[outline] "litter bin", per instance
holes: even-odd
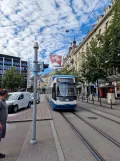
[[[107,98],[108,104],[111,104],[111,100],[113,105],[114,103],[115,105],[115,94],[113,93],[107,93]]]

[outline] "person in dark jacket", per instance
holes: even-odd
[[[1,90],[0,91],[0,142],[2,138],[5,138],[6,132],[6,125],[8,113],[7,105],[5,101],[8,96],[8,91],[3,89]],[[0,153],[0,159],[3,158],[5,158],[5,154]]]

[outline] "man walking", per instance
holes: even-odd
[[[8,91],[6,90],[2,90],[4,89],[0,90],[0,142],[2,138],[5,138],[6,132],[6,124],[8,112],[7,106],[5,101],[8,95]],[[5,158],[5,154],[0,153],[0,159]]]

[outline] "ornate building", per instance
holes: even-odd
[[[88,32],[88,33],[85,38],[84,38],[82,42],[81,41],[77,47],[76,45],[76,41],[72,42],[74,43],[70,45],[68,54],[66,56],[63,61],[63,66],[66,67],[70,72],[73,68],[74,69],[78,72],[79,72],[84,61],[84,56],[86,52],[87,46],[88,48],[90,41],[96,38],[97,38],[98,34],[99,35],[105,34],[104,33],[110,24],[112,19],[113,6],[115,2],[115,0],[112,0],[111,3],[111,5],[107,6],[104,10],[104,14],[99,16],[96,24],[92,26],[92,30]],[[81,88],[82,88],[81,92],[87,92],[87,82],[84,82],[84,83]],[[113,83],[116,87],[118,83],[119,85],[120,83],[120,77],[118,82],[113,80]],[[100,85],[102,86],[100,87],[107,85],[104,83]],[[117,89],[115,89],[116,93],[116,98],[117,96]],[[91,85],[93,88],[95,87],[91,84]],[[75,46],[74,44],[75,42]],[[99,45],[99,42],[98,43]]]

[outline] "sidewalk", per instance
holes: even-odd
[[[55,138],[53,130],[53,124],[52,120],[46,120],[46,115],[52,118],[49,112],[48,106],[47,103],[43,102],[39,105],[39,114],[42,113],[41,115],[42,117],[42,121],[37,121],[37,139],[38,143],[34,145],[32,145],[31,146],[30,141],[32,138],[32,122],[27,120],[27,122],[24,122],[25,120],[21,122],[18,122],[20,121],[14,123],[14,120],[7,124],[7,131],[6,138],[1,141],[3,142],[0,142],[0,152],[4,153],[6,154],[6,158],[1,160],[6,161],[59,161],[58,152],[57,154]],[[31,114],[29,115],[30,112],[25,112],[24,116],[30,116],[31,118]],[[28,117],[24,117],[24,119],[28,119]],[[22,116],[20,113],[20,120]]]
[[[6,154],[6,158],[1,160],[6,161],[58,161],[58,156],[54,139],[53,134],[51,127],[51,122],[49,121],[41,121],[43,122],[38,121],[37,124],[37,139],[38,143],[35,145],[31,145],[30,143],[32,131],[31,123],[25,122],[27,123],[18,123],[8,124],[7,134],[5,139],[0,143],[0,152],[2,152]]]
[[[103,98],[101,98],[101,103],[100,100],[98,102],[98,98],[94,97],[94,101],[90,100],[89,101],[89,97],[87,101],[87,99],[83,100],[83,102],[86,102],[87,103],[96,105],[106,107],[104,108],[109,108],[110,109],[111,108],[111,104],[109,104],[107,103],[107,99]],[[112,109],[120,110],[120,100],[116,100],[116,104],[114,104],[112,105]],[[78,98],[78,101],[82,101],[82,100],[82,98]]]
[[[89,102],[88,104],[86,100],[85,99],[82,103],[82,100],[78,100],[78,104],[80,107],[84,107],[90,109],[88,110],[93,110],[97,111],[95,110],[100,111],[103,113],[106,113],[114,116],[120,118],[120,110],[116,109],[114,105],[114,108],[112,109],[102,106],[95,104]]]
[[[7,121],[8,123],[19,122],[32,121],[33,113],[33,108],[28,109],[24,110],[23,110],[16,113],[10,114],[8,115],[8,119]],[[48,120],[52,119],[51,114],[50,116],[50,112],[49,110],[46,102],[43,103],[42,101],[41,103],[37,105],[37,118],[36,118],[38,121],[43,120]]]

